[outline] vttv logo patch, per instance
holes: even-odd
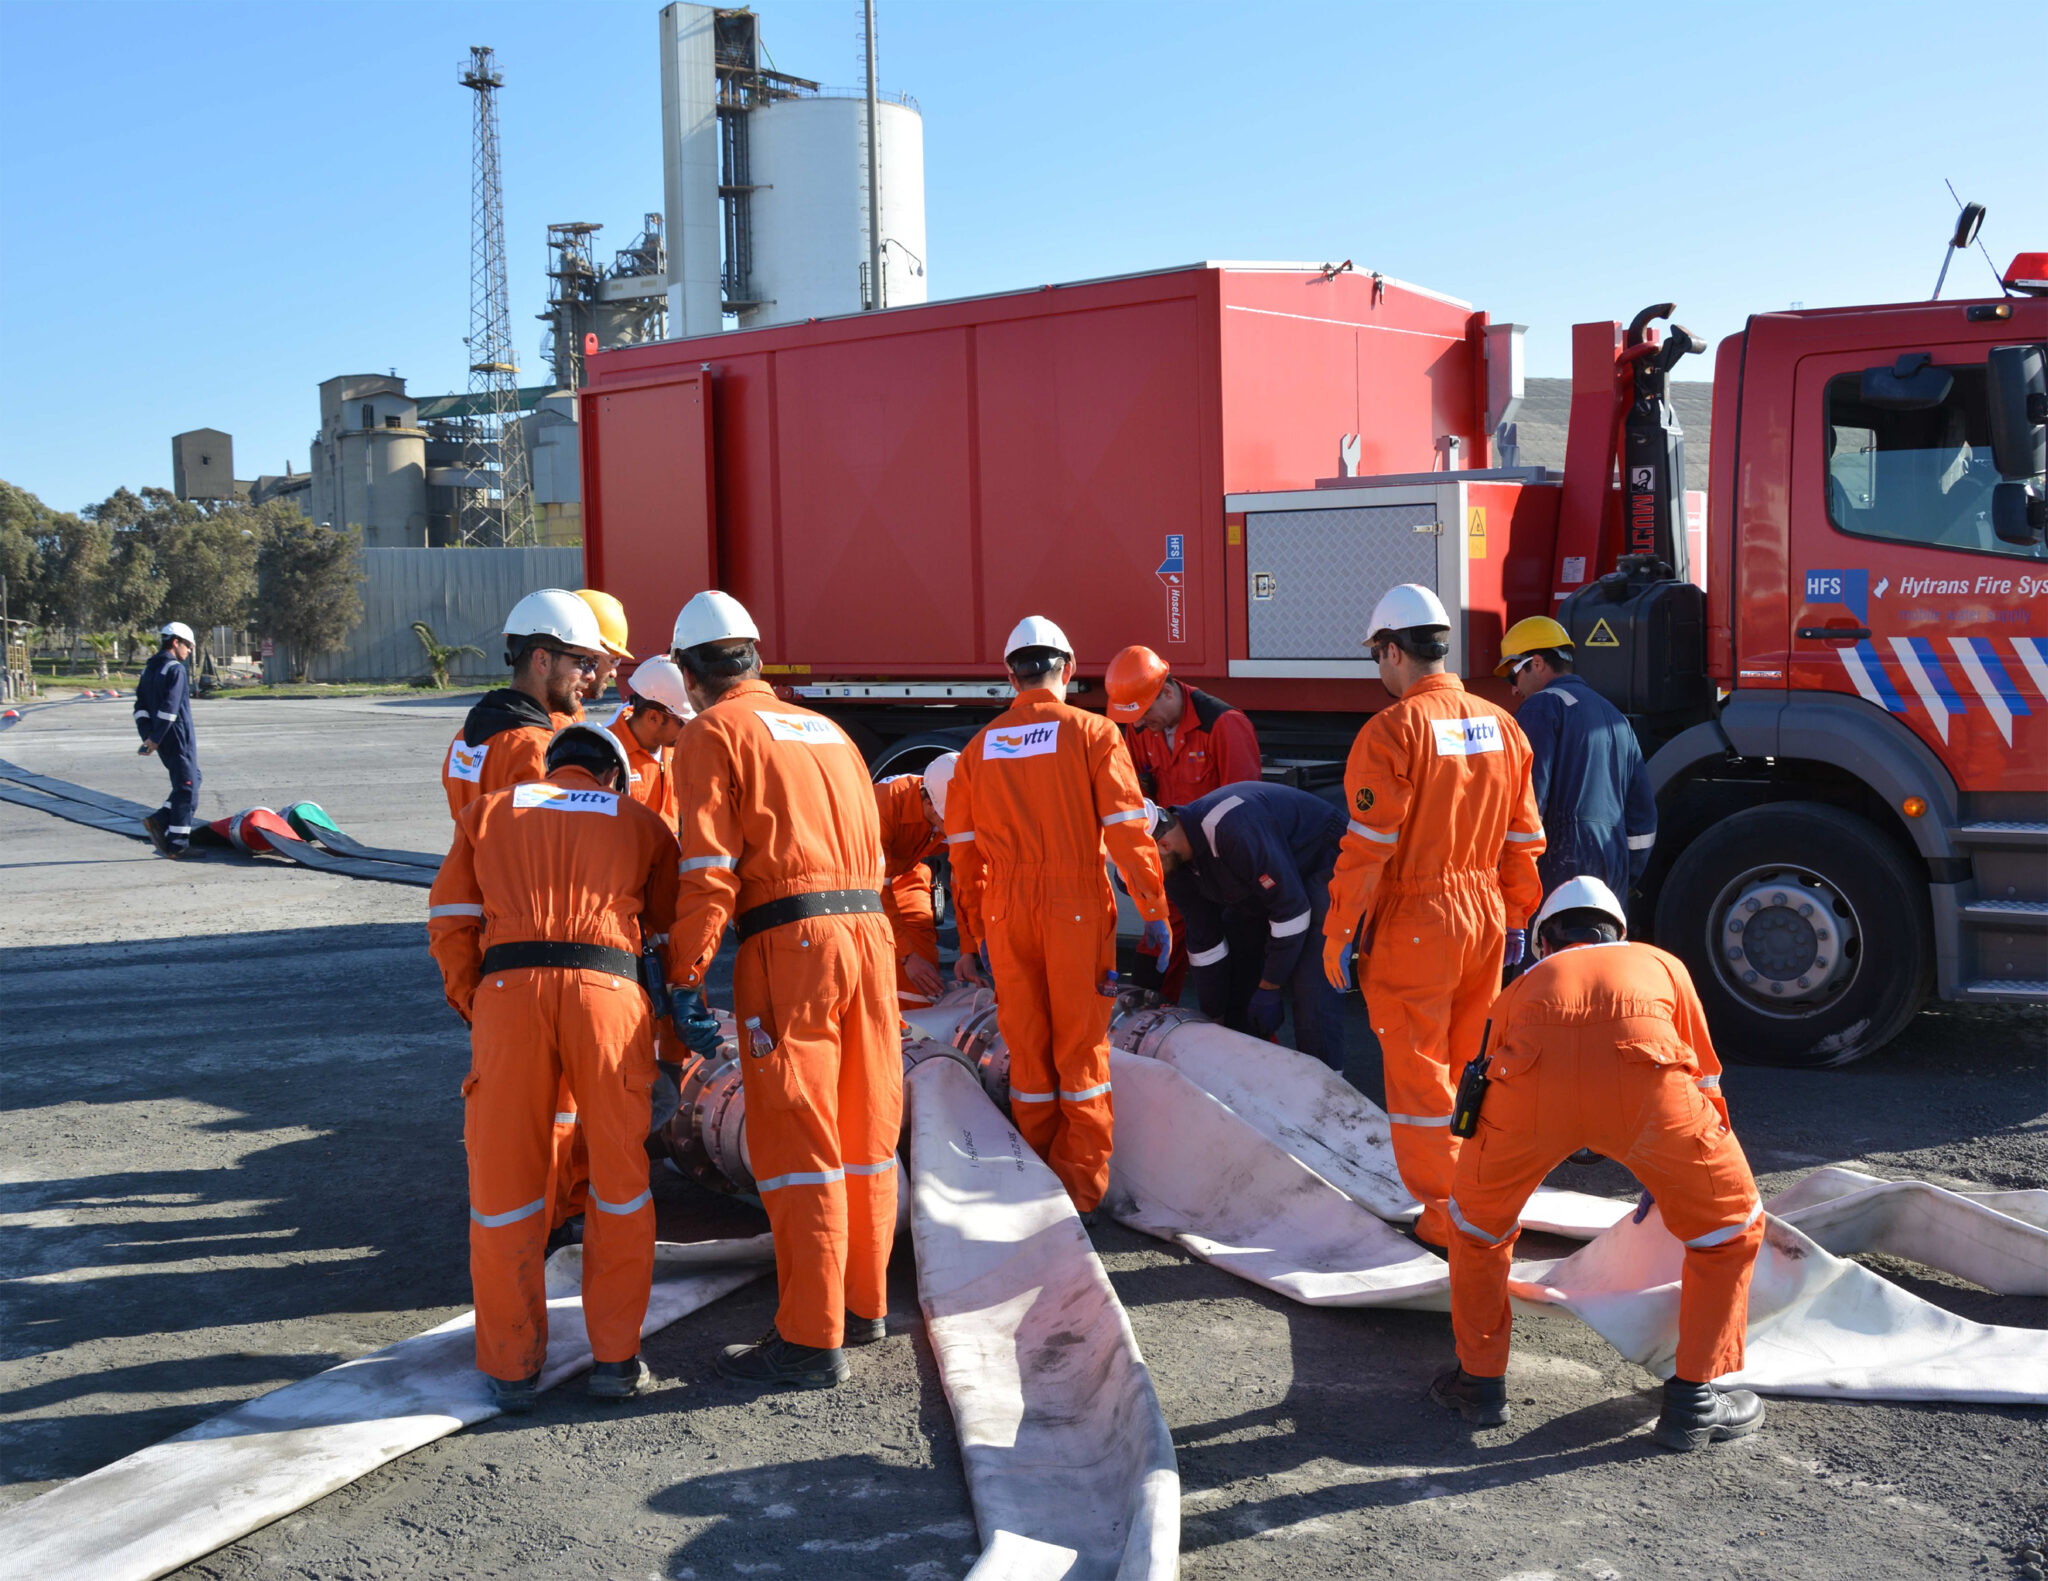
[[[577,790],[549,783],[522,784],[514,789],[512,806],[516,809],[544,808],[559,811],[595,813],[617,817],[618,796],[611,793]]]
[[[488,743],[471,748],[458,736],[451,746],[446,772],[450,778],[473,783],[479,782],[489,747]]]
[[[785,714],[762,711],[758,716],[767,725],[772,739],[815,745],[836,744],[842,739],[836,727],[823,717],[804,714]]]
[[[1014,760],[1055,753],[1057,746],[1058,720],[1016,727],[991,728],[984,734],[984,761]]]
[[[1489,717],[1474,718],[1436,719],[1431,721],[1437,754],[1441,756],[1462,756],[1504,751],[1504,746],[1499,721]]]

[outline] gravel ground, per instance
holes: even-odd
[[[0,1507],[24,1499],[247,1398],[443,1320],[468,1306],[459,1086],[467,1045],[423,947],[424,892],[221,855],[173,866],[135,843],[0,803],[0,1032],[8,1076],[0,1110]],[[1470,1433],[1421,1398],[1451,1348],[1441,1315],[1301,1309],[1117,1226],[1094,1236],[1132,1320],[1180,1450],[1184,1574],[1287,1578],[1377,1571],[1450,1578],[2019,1576],[2021,1548],[2048,1526],[2048,1410],[1773,1401],[1765,1434],[1713,1454],[1669,1457],[1647,1445],[1655,1384],[1576,1322],[1518,1320],[1509,1428]],[[431,1446],[181,1572],[180,1576],[959,1576],[979,1550],[949,1417],[919,1320],[907,1239],[893,1269],[891,1340],[854,1356],[854,1382],[832,1394],[754,1398],[713,1377],[716,1347],[769,1325],[773,1293],[757,1283],[649,1341],[660,1388],[647,1399],[600,1412],[571,1385],[523,1421],[501,1419]],[[1835,1073],[1738,1070],[1728,1081],[1738,1128],[1766,1190],[1823,1163],[1999,1187],[2048,1186],[2048,1019],[2036,1011],[1931,1008],[1885,1054]],[[424,850],[446,843],[435,770],[467,698],[199,703],[206,815],[311,796],[361,839]],[[143,802],[161,797],[161,771],[135,757],[125,702],[51,709],[0,735],[0,758]],[[679,1240],[758,1231],[761,1217],[662,1172],[655,1180],[663,1236]],[[2048,1328],[2048,1300],[1997,1297],[1924,1269],[1879,1261],[1881,1271],[1959,1313],[1988,1321]],[[1381,1073],[1359,1022],[1350,1077],[1377,1099]],[[1633,1189],[1616,1165],[1559,1177],[1616,1196]]]

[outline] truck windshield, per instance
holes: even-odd
[[[1856,535],[2038,559],[2043,557],[2043,546],[2013,546],[1998,540],[1991,523],[1991,489],[2000,480],[1991,457],[1986,369],[1981,364],[1952,366],[1953,384],[1946,399],[1934,407],[1900,411],[1863,402],[1860,373],[1837,376],[1827,383],[1827,512],[1839,530]]]

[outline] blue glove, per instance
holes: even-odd
[[[1277,1032],[1284,1018],[1284,1006],[1281,991],[1261,986],[1255,990],[1248,1003],[1246,1013],[1247,1028],[1254,1037],[1267,1038]]]
[[[685,990],[671,993],[674,1026],[685,1045],[695,1053],[709,1059],[720,1051],[722,1036],[719,1020],[710,1010],[700,990]]]
[[[977,947],[977,957],[985,979],[992,984],[992,970],[987,946],[985,942]]]
[[[1170,926],[1164,919],[1146,922],[1141,940],[1140,949],[1154,958],[1159,971],[1166,972],[1172,953],[1172,940]]]
[[[1654,1201],[1651,1192],[1646,1189],[1642,1194],[1632,1216],[1631,1223],[1640,1224],[1645,1220],[1654,1205]]]
[[[1506,930],[1503,957],[1503,971],[1511,970],[1522,965],[1527,955],[1527,930],[1522,928],[1515,928]]]

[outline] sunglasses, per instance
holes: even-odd
[[[599,656],[575,654],[566,649],[542,644],[541,649],[557,659],[572,659],[580,671],[587,674],[596,673],[601,661]]]
[[[1515,663],[1510,671],[1510,679],[1517,679],[1535,662],[1535,655],[1530,655]]]

